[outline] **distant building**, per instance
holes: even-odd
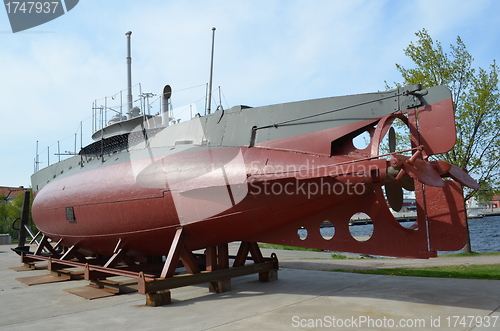
[[[25,188],[21,186],[22,187],[4,187],[0,186],[0,197],[7,201],[13,200],[15,198],[19,195],[23,194],[23,193],[25,190]]]
[[[496,195],[492,197],[490,204],[488,207],[489,208],[500,208],[500,195]]]

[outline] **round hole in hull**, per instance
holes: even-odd
[[[368,240],[372,237],[374,229],[374,223],[373,225],[370,219],[359,220],[355,220],[357,219],[351,217],[351,222],[349,227],[349,231],[352,237],[356,240],[360,242],[363,242]],[[366,216],[369,218],[369,215]]]
[[[332,239],[335,234],[335,230],[334,226],[330,221],[326,220],[322,222],[320,226],[320,233],[323,239],[328,240]]]
[[[308,232],[306,228],[304,227],[300,227],[297,232],[298,238],[301,240],[305,240],[307,237],[308,236]]]

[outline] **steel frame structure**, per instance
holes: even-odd
[[[146,305],[151,306],[158,306],[172,303],[170,289],[199,284],[208,283],[211,292],[221,293],[231,291],[231,278],[258,273],[260,281],[266,282],[276,280],[279,267],[277,258],[274,253],[268,258],[264,258],[256,242],[242,241],[235,256],[229,256],[228,244],[206,247],[204,254],[194,253],[184,244],[188,235],[183,228],[178,227],[169,253],[163,261],[163,257],[150,257],[128,255],[126,250],[117,248],[111,257],[87,255],[76,246],[68,247],[62,247],[59,242],[54,245],[44,236],[34,253],[21,252],[21,261],[24,265],[33,269],[35,264],[42,261],[47,261],[49,271],[54,275],[68,279],[79,279],[83,278],[95,287],[107,290],[114,289],[116,293],[128,293],[131,289],[123,290],[124,286],[136,285],[138,292],[146,295]],[[108,278],[119,276],[130,278],[135,281],[118,282]],[[68,271],[69,268],[77,268],[82,270],[78,272]],[[187,271],[183,272],[178,267],[183,267]],[[246,265],[247,260],[254,262]]]

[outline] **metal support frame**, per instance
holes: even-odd
[[[125,249],[118,249],[109,260],[105,263],[103,267],[106,268],[110,268],[114,267],[121,261],[125,262],[126,264],[131,266],[135,265],[135,261],[134,261],[129,257],[125,254],[127,254],[127,250]]]
[[[30,235],[32,239],[31,240],[29,243],[30,245],[34,243],[37,245],[41,244],[40,243],[38,240],[39,235],[40,236],[43,236],[41,232],[42,231],[39,231],[34,235],[28,227],[29,226],[25,226],[26,230]]]
[[[206,270],[212,272],[229,268],[229,253],[228,246],[226,243],[225,245],[215,246],[210,246],[207,250],[206,266]],[[231,284],[231,278],[226,278],[224,279],[220,279],[214,280],[209,282],[209,292],[221,293],[230,291],[232,289]]]
[[[215,281],[222,279],[227,279],[257,273],[265,273],[274,270],[278,270],[277,260],[272,257],[266,261],[258,264],[256,263],[245,266],[237,267],[232,267],[228,269],[213,271],[204,271],[196,275],[184,275],[174,276],[170,278],[162,279],[163,278],[148,279],[142,275],[139,279],[139,286],[138,291],[143,294],[186,286]]]
[[[264,259],[258,246],[257,243],[253,242],[242,242],[239,249],[238,253],[234,262],[233,267],[237,267],[242,266],[244,265],[249,252],[250,252],[253,259],[256,263],[260,263],[264,262]]]
[[[54,248],[49,241],[49,238],[44,235],[43,236],[36,250],[34,255],[41,255],[43,250],[44,250],[48,251],[51,255],[55,257],[59,257],[60,255],[56,250],[59,245],[59,242]]]
[[[91,256],[86,256],[75,246],[64,248],[62,254],[57,251],[60,242],[53,246],[45,235],[34,254],[21,254],[21,263],[32,265],[37,262],[48,261],[48,269],[51,273],[68,280],[84,278],[99,288],[112,288],[117,293],[122,293],[121,288],[125,288],[132,283],[137,284],[137,291],[146,295],[146,304],[150,306],[157,306],[171,303],[170,289],[204,283],[208,283],[210,290],[217,293],[231,291],[231,278],[258,273],[260,281],[271,281],[277,279],[278,259],[274,253],[268,258],[264,258],[256,242],[241,242],[237,255],[229,256],[228,244],[206,247],[205,254],[194,254],[186,245],[187,234],[183,227],[179,227],[176,232],[169,251],[163,264],[160,259],[128,256],[126,249],[117,247],[115,253],[108,260]],[[125,282],[118,282],[106,279],[114,276],[123,276],[133,279]],[[181,266],[185,267],[186,273],[177,269]],[[65,270],[71,268],[79,268],[83,271]],[[247,260],[254,260],[251,264],[245,265]],[[49,254],[41,254],[45,249]],[[234,260],[232,267],[229,260]]]
[[[189,273],[193,274],[201,272],[200,271],[191,252],[185,245],[185,241],[187,237],[187,233],[183,230],[182,226],[176,229],[176,233],[162,271],[159,278],[167,278],[173,276],[180,260]]]
[[[79,248],[77,246],[73,245],[68,249],[66,251],[60,258],[62,260],[70,260],[71,258],[75,258],[79,260],[81,262],[86,262],[86,256],[78,251]]]

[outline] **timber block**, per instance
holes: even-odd
[[[170,290],[161,290],[159,291],[150,293],[146,293],[146,305],[149,306],[154,307],[161,306],[169,304],[171,304],[171,294]]]
[[[259,281],[263,282],[267,282],[274,281],[278,279],[278,270],[274,269],[276,270],[272,270],[264,272],[259,273]]]
[[[61,269],[59,270],[50,270],[51,274],[60,277],[67,279],[73,280],[77,280],[84,279],[84,272],[81,270],[65,270]]]
[[[96,285],[97,287],[112,290],[119,294],[123,294],[128,293],[137,292],[137,287],[138,281],[135,279],[131,279],[123,281],[117,281],[106,279],[100,279],[98,280],[90,280],[90,283]]]
[[[28,269],[33,270],[37,269],[36,268],[36,262],[31,262],[27,263],[24,263],[23,266]]]
[[[232,287],[231,286],[231,279],[222,279],[224,280],[220,280],[209,282],[209,292],[222,293],[231,291]]]

